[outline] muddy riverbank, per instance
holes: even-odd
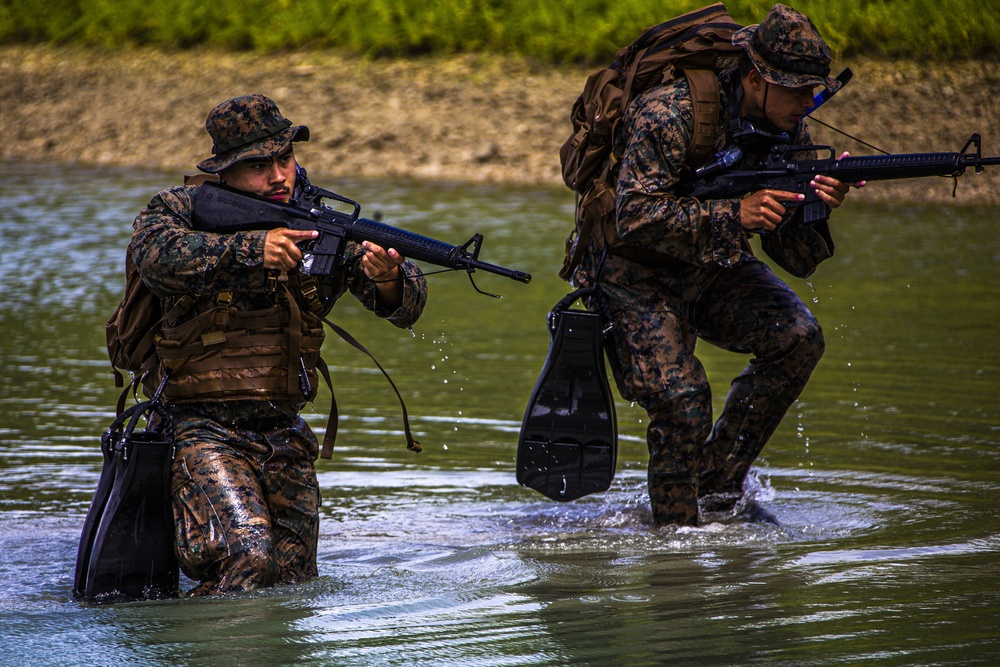
[[[150,166],[192,174],[195,163],[209,154],[210,142],[202,124],[209,109],[224,98],[259,91],[275,99],[286,116],[313,129],[313,140],[297,148],[300,159],[314,174],[333,179],[340,175],[561,185],[558,150],[569,131],[568,111],[592,68],[568,67],[552,68],[521,60],[481,56],[392,61],[367,61],[324,52],[300,52],[270,55],[190,51],[169,53],[151,50],[104,52],[17,46],[0,48],[0,91],[4,120],[0,128],[0,159]],[[973,132],[982,133],[985,153],[1000,156],[1000,103],[993,92],[1000,86],[1000,70],[995,63],[975,62],[926,66],[912,62],[850,61],[856,79],[816,116],[889,152],[958,151]],[[871,200],[950,200],[953,181],[938,178],[870,185],[861,196]],[[1000,168],[986,174],[969,174],[959,182],[958,202],[1000,204]],[[873,151],[814,124],[815,139],[860,156]]]

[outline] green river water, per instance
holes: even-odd
[[[404,394],[423,454],[406,452],[398,405],[383,377],[368,359],[331,334],[323,350],[338,389],[341,423],[334,459],[317,463],[323,496],[318,578],[305,584],[228,597],[95,606],[73,601],[72,572],[80,529],[100,472],[99,435],[113,417],[116,393],[105,357],[103,323],[121,296],[123,253],[134,216],[154,192],[177,182],[176,174],[0,162],[0,665],[787,665],[991,665],[1000,663],[1000,357],[996,332],[1000,299],[1000,211],[958,201],[954,206],[885,206],[851,201],[833,219],[838,253],[808,282],[789,279],[824,325],[828,350],[818,370],[755,467],[749,487],[756,511],[692,529],[652,528],[645,491],[644,413],[619,401],[619,472],[609,492],[560,505],[516,484],[513,467],[520,419],[547,350],[546,312],[567,290],[555,274],[573,212],[568,190],[313,179],[363,204],[363,214],[457,245],[478,231],[486,236],[481,259],[533,273],[530,286],[479,273],[476,283],[502,300],[477,295],[461,273],[431,276],[429,306],[411,334],[378,321],[345,296],[332,316],[374,353]],[[704,346],[701,351],[720,404],[729,380],[748,360]],[[320,431],[330,402],[325,388],[305,416]]]

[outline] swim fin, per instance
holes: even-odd
[[[75,570],[74,595],[83,600],[95,602],[118,602],[176,597],[179,589],[179,570],[175,554],[174,528],[169,499],[169,488],[173,442],[155,430],[135,431],[138,419],[155,409],[152,400],[133,405],[121,414],[102,437],[101,447],[104,458],[102,473],[82,531]]]
[[[615,407],[606,375],[603,351],[603,329],[600,314],[568,308],[581,295],[579,290],[562,299],[549,314],[548,321],[551,338],[549,352],[527,406],[521,428],[517,454],[516,477],[518,482],[556,501],[570,501],[589,494],[607,491],[614,477],[617,457],[617,429]]]

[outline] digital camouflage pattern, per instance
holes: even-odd
[[[615,326],[607,357],[623,399],[638,402],[648,411],[649,493],[655,522],[695,525],[699,521],[698,499],[715,493],[738,497],[747,471],[799,394],[824,351],[822,331],[806,305],[762,262],[754,257],[739,219],[739,200],[698,200],[671,194],[684,172],[684,159],[693,134],[693,114],[687,82],[682,78],[646,92],[629,107],[623,122],[624,149],[618,180],[618,232],[623,240],[677,258],[672,266],[648,266],[609,255],[599,276],[599,288],[590,305]],[[694,352],[699,338],[730,351],[753,356],[745,371],[732,382],[723,413],[712,428],[711,392],[704,369]],[[719,77],[723,100],[718,132],[718,149],[728,144],[728,96],[734,71]],[[576,284],[589,285],[595,281],[599,258],[590,253],[575,276]],[[795,143],[810,143],[807,129],[801,124]],[[745,150],[745,162],[759,158]]]
[[[222,424],[199,415],[182,413],[175,416],[174,435],[178,453],[173,462],[171,491],[180,567],[187,577],[200,582],[188,595],[201,595],[248,590],[280,583],[292,583],[316,576],[320,493],[313,462],[318,451],[318,441],[302,418],[289,419],[284,427],[270,428],[253,421],[237,426]]]
[[[297,416],[306,398],[281,401],[259,400],[248,385],[246,397],[169,406],[175,421],[175,442],[178,452],[173,471],[174,509],[177,520],[178,556],[186,574],[201,581],[192,594],[240,590],[271,582],[295,580],[315,574],[315,546],[319,501],[313,464],[317,454],[316,437]],[[266,230],[225,235],[196,232],[189,226],[196,186],[185,186],[159,192],[135,220],[130,252],[146,285],[161,298],[164,313],[186,294],[198,297],[194,307],[180,319],[184,321],[214,306],[218,292],[234,292],[232,307],[242,312],[288,307],[273,287],[275,273],[263,268],[263,247]],[[426,280],[411,261],[401,265],[405,277],[403,305],[389,310],[379,300],[375,283],[364,274],[360,262],[364,249],[348,241],[347,258],[333,276],[319,278],[320,295],[328,311],[336,299],[349,291],[367,308],[402,329],[411,326],[421,313],[427,298]]]
[[[686,169],[685,160],[689,144],[693,141],[694,115],[687,79],[681,78],[674,82],[654,88],[637,98],[628,109],[623,120],[621,137],[627,142],[622,155],[617,184],[618,232],[623,241],[674,257],[682,262],[698,265],[728,265],[737,261],[746,244],[740,221],[738,200],[709,200],[703,202],[693,198],[677,198],[669,194]],[[720,129],[717,150],[725,140],[724,129]]]
[[[212,150],[214,157],[204,160],[197,165],[200,170],[209,173],[218,173],[236,162],[253,158],[267,158],[278,154],[295,141],[307,141],[310,135],[308,127],[294,125],[282,115],[273,101],[261,94],[251,94],[230,99],[213,108],[206,121],[206,128],[214,142]]]
[[[815,26],[804,14],[782,4],[775,4],[760,24],[748,26],[735,33],[732,40],[734,45],[741,46],[750,57],[761,76],[771,83],[789,87],[824,86],[834,93],[843,84],[829,75],[832,53]]]

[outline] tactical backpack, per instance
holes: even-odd
[[[106,323],[106,335],[108,352],[115,378],[116,387],[123,387],[123,372],[139,373],[153,349],[153,326],[161,317],[160,301],[143,283],[133,262],[130,253],[126,253],[125,265],[126,285],[124,297]]]
[[[608,247],[614,254],[645,263],[658,264],[669,260],[666,256],[626,244],[618,237],[615,225],[617,168],[621,155],[615,141],[616,130],[629,104],[640,94],[659,84],[684,76],[689,84],[694,107],[695,133],[685,161],[692,169],[705,163],[714,153],[720,107],[717,72],[736,66],[741,48],[731,43],[732,34],[743,27],[733,21],[721,2],[688,13],[647,29],[632,43],[618,51],[614,63],[589,77],[571,112],[573,131],[559,150],[564,183],[577,194],[576,225],[566,242],[566,254],[559,276],[570,281],[589,244],[594,241],[598,249]]]
[[[158,358],[155,352],[154,340],[164,322],[179,317],[193,306],[194,300],[189,296],[182,297],[174,308],[167,314],[162,313],[159,297],[152,293],[142,280],[132,259],[130,247],[126,252],[125,263],[126,283],[124,297],[106,323],[106,340],[108,353],[115,379],[115,385],[120,388],[124,386],[123,372],[130,374],[133,379],[131,385],[136,390],[138,382],[143,382],[147,396],[152,396],[160,383]],[[183,177],[185,184],[197,185],[207,180],[218,179],[213,175],[200,175]],[[127,392],[123,392],[118,403],[118,414],[122,413]]]
[[[141,382],[147,396],[152,396],[161,381],[160,363],[155,350],[154,340],[164,322],[181,316],[194,305],[194,300],[189,296],[183,296],[167,314],[162,313],[160,300],[143,282],[131,257],[131,252],[127,250],[125,261],[126,286],[124,296],[106,323],[106,340],[108,353],[115,379],[115,387],[125,387],[123,373],[128,373],[132,378],[130,385],[135,392]],[[119,397],[117,409],[118,414],[122,414],[128,390],[127,386]]]

